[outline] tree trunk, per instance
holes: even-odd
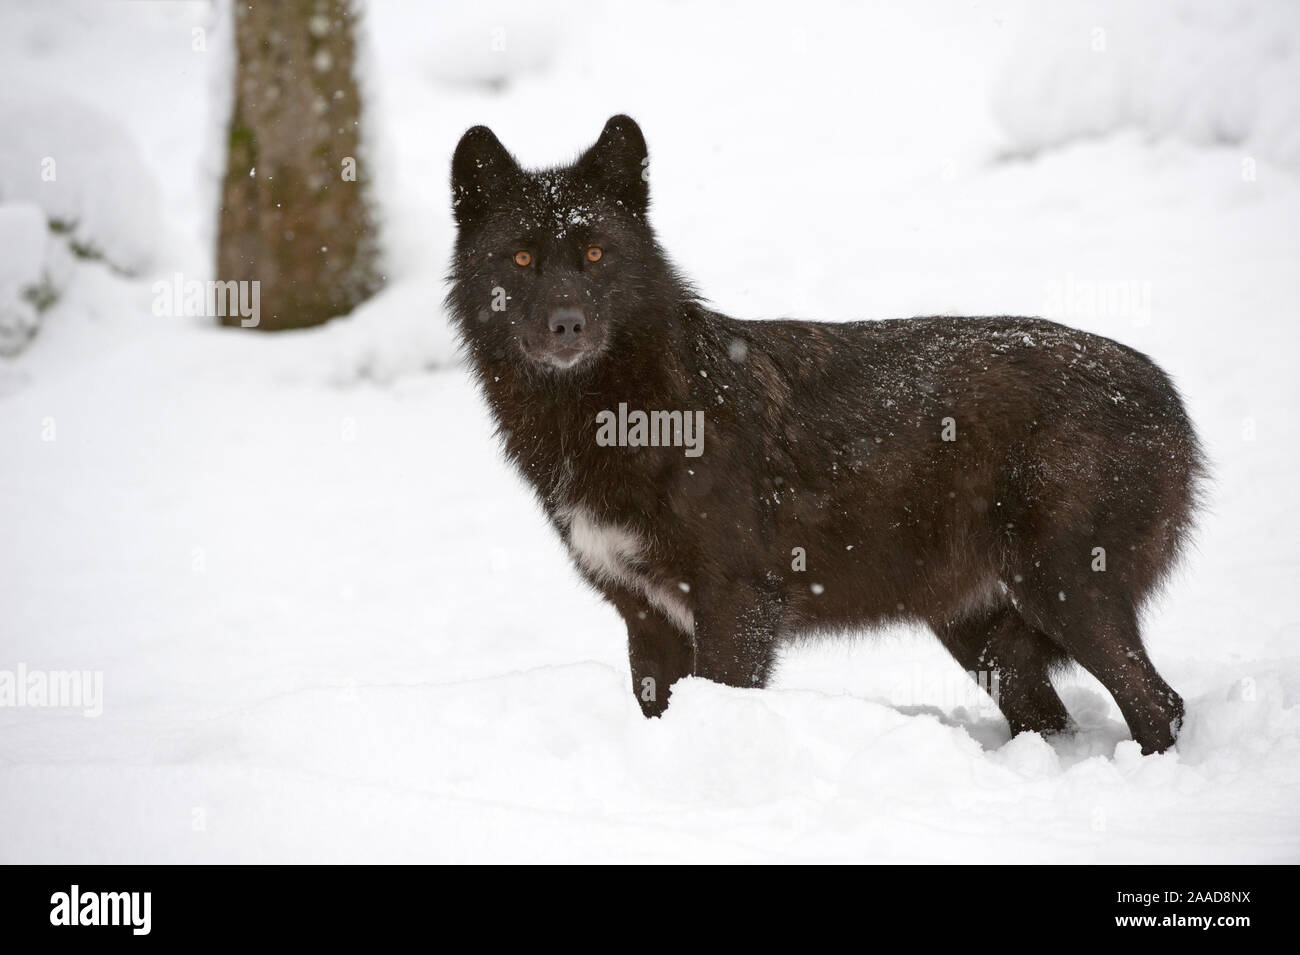
[[[217,260],[218,280],[259,282],[260,315],[257,327],[272,330],[316,325],[349,311],[377,288],[375,235],[359,158],[361,103],[355,77],[354,12],[350,0],[235,0],[237,63],[227,171],[223,187]],[[237,313],[219,318],[225,325],[251,324]]]

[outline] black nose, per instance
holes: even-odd
[[[575,343],[581,338],[584,325],[584,314],[582,309],[577,307],[559,307],[551,310],[549,317],[549,328],[559,341],[566,344]]]

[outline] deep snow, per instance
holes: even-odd
[[[1300,511],[1295,495],[1300,184],[1278,109],[1296,120],[1296,92],[1271,82],[1279,69],[1300,80],[1295,18],[1256,4],[1235,57],[1169,59],[1158,74],[1131,65],[1159,25],[1096,5],[1045,15],[1021,4],[821,5],[789,20],[747,14],[752,5],[641,4],[562,14],[537,7],[375,3],[369,24],[372,151],[387,229],[390,288],[351,317],[317,330],[267,337],[152,314],[153,280],[204,276],[228,55],[225,19],[205,4],[7,5],[0,14],[0,76],[29,123],[0,152],[0,228],[30,236],[32,203],[83,203],[86,234],[123,261],[58,261],[61,294],[26,353],[0,363],[0,666],[103,670],[104,714],[94,719],[55,709],[0,708],[0,861],[427,860],[1300,861],[1300,619],[1294,603]],[[1153,355],[1182,386],[1216,469],[1196,548],[1147,619],[1154,662],[1190,704],[1177,751],[1141,758],[1109,697],[1084,673],[1060,681],[1081,732],[1061,740],[1018,737],[928,635],[899,631],[790,647],[772,689],[747,692],[689,680],[663,720],[643,721],[631,695],[619,617],[582,585],[523,485],[500,463],[481,404],[454,358],[440,303],[448,242],[447,159],[460,131],[485,121],[529,164],[569,158],[618,110],[634,114],[650,138],[655,219],[666,247],[719,307],[738,315],[849,318],[944,313],[1037,313],[1115,337]],[[65,179],[69,192],[12,187],[63,142],[71,158],[104,150],[113,163]],[[1209,48],[1198,29],[1226,30],[1202,3],[1169,5],[1185,50]],[[1184,65],[1283,100],[1212,98]],[[16,267],[31,272],[30,240],[6,238]],[[119,132],[77,142],[86,114]],[[1258,56],[1261,32],[1291,38],[1278,55]],[[1093,26],[1101,23],[1112,45],[1095,53]],[[206,29],[207,50],[192,50],[193,27]]]

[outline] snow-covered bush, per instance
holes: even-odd
[[[79,256],[103,260],[113,268],[127,274],[142,274],[154,264],[160,244],[161,200],[155,181],[123,127],[93,108],[62,94],[25,89],[0,96],[0,129],[6,131],[0,141],[0,202],[29,201],[42,209],[49,224],[66,237],[70,249]]]
[[[0,356],[11,356],[18,353],[35,334],[39,323],[39,314],[52,304],[67,279],[70,261],[68,256],[51,234],[44,212],[32,202],[0,203]]]
[[[90,107],[57,92],[24,90],[0,96],[0,127],[6,131],[0,142],[0,356],[16,356],[37,333],[42,313],[57,301],[79,259],[99,263],[124,276],[139,276],[155,266],[166,241],[161,234],[161,198],[154,179],[122,126]]]

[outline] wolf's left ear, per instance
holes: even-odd
[[[580,157],[576,165],[578,175],[599,188],[602,193],[622,201],[627,209],[637,216],[643,216],[647,212],[649,198],[648,175],[648,153],[644,137],[638,125],[629,117],[621,114],[612,117],[607,121],[597,142]]]
[[[518,164],[488,127],[479,125],[469,129],[462,137],[456,148],[452,162],[452,179],[453,211],[458,224],[462,225],[480,218],[511,186],[520,172]]]

